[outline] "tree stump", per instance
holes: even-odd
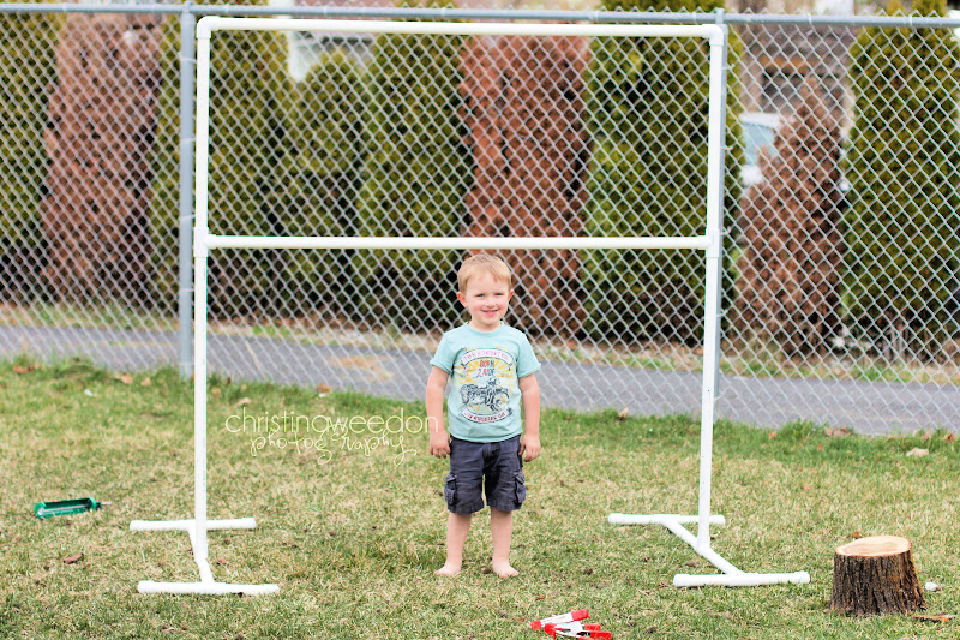
[[[840,546],[835,550],[833,591],[830,605],[833,610],[849,615],[874,615],[888,613],[907,613],[924,606],[924,597],[922,587],[917,578],[912,559],[910,542],[902,537],[877,536],[864,538]]]

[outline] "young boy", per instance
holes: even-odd
[[[511,272],[503,260],[487,253],[466,258],[458,273],[458,299],[471,315],[471,321],[445,333],[431,362],[432,368],[426,387],[426,405],[430,435],[429,453],[441,458],[450,453],[450,471],[445,478],[444,495],[449,510],[446,563],[435,574],[453,576],[461,570],[463,548],[474,513],[485,507],[480,491],[482,477],[487,504],[491,507],[492,569],[500,577],[515,576],[518,572],[509,563],[512,511],[519,508],[527,494],[521,465],[538,457],[541,449],[539,437],[539,389],[534,373],[540,366],[525,335],[501,322],[513,293]],[[443,392],[450,373],[454,381],[448,398],[449,440],[443,422]],[[524,421],[521,430],[521,398]]]

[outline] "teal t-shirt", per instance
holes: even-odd
[[[521,410],[521,397],[518,380],[539,370],[540,366],[524,333],[501,322],[500,327],[488,333],[471,327],[468,323],[444,333],[431,364],[451,374],[451,387],[448,397],[448,428],[451,435],[460,439],[478,442],[498,442],[522,433]]]

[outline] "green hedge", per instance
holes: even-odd
[[[291,126],[292,152],[286,159],[289,182],[288,204],[281,222],[282,232],[291,235],[356,236],[356,214],[355,205],[363,162],[362,117],[366,102],[363,69],[339,48],[321,57],[297,88],[288,121]],[[353,296],[352,251],[297,251],[287,254],[286,267],[283,279],[289,290],[303,296],[300,306],[307,311],[334,299]]]
[[[287,115],[294,91],[286,66],[287,36],[281,32],[217,32],[211,37],[211,70],[209,197],[210,231],[217,234],[272,234],[283,215],[284,159],[289,149]],[[167,308],[175,308],[178,283],[177,270],[179,147],[179,23],[175,18],[167,23],[163,51],[164,78],[159,105],[157,142],[154,157],[155,182],[151,216],[151,233],[155,256],[156,274],[154,280],[160,304]],[[283,257],[274,252],[243,250],[219,250],[210,257],[210,306],[213,314],[241,315],[275,304],[277,275]]]
[[[595,38],[592,43],[593,59],[588,74],[587,114],[594,143],[588,186],[590,198],[585,211],[586,233],[597,236],[692,236],[704,233],[707,183],[708,44],[700,38]],[[704,260],[701,252],[606,251],[584,253],[584,266],[581,273],[587,293],[587,333],[595,339],[618,337],[698,343],[702,336]],[[727,136],[725,222],[730,228],[741,191],[739,172],[742,150],[736,66],[742,45],[731,31],[728,62]],[[705,4],[679,0],[604,0],[603,9],[680,11],[709,10],[723,5],[717,0]],[[731,260],[726,257],[723,296],[728,301],[732,294]],[[727,238],[728,248],[733,246],[732,238]]]
[[[940,341],[957,333],[956,321],[947,306],[950,295],[957,289],[960,272],[960,139],[957,70],[960,66],[960,47],[949,30],[868,28],[861,31],[851,52],[851,74],[855,99],[855,122],[851,132],[847,171],[851,185],[851,206],[846,215],[846,272],[844,301],[847,313],[860,329],[873,336],[883,336],[897,326],[908,329],[908,343],[917,353],[936,354]],[[916,0],[913,13],[921,15],[945,15],[946,6],[944,0]],[[901,6],[893,1],[886,10],[888,15],[902,14]]]
[[[368,154],[364,167],[365,182],[358,197],[358,231],[362,236],[449,237],[459,234],[466,216],[464,198],[472,182],[472,158],[463,141],[467,131],[458,114],[463,101],[458,91],[463,36],[427,36],[386,34],[377,38],[369,74],[369,102],[364,118],[364,135]],[[377,321],[389,317],[401,326],[413,329],[450,325],[461,316],[454,297],[456,263],[459,257],[450,251],[379,251],[358,251],[354,261],[358,278],[360,313],[366,319]],[[436,304],[437,295],[450,299],[450,304]],[[454,6],[448,1],[435,6]],[[389,288],[389,299],[381,294]]]
[[[49,95],[57,83],[55,48],[65,21],[63,15],[2,13],[0,20],[0,83],[0,167],[0,259],[3,263],[0,268],[4,274],[36,275],[37,264],[24,265],[22,260],[38,260],[41,243],[40,215],[48,164],[44,134],[47,127]],[[25,290],[38,284],[34,281],[18,283]]]

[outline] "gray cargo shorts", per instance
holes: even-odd
[[[520,435],[498,442],[481,443],[464,440],[450,436],[450,471],[445,478],[444,497],[450,513],[463,514],[475,513],[485,506],[481,493],[481,479],[483,482],[487,505],[502,511],[512,511],[519,508],[526,497],[527,490],[522,470],[523,461],[519,451]]]

